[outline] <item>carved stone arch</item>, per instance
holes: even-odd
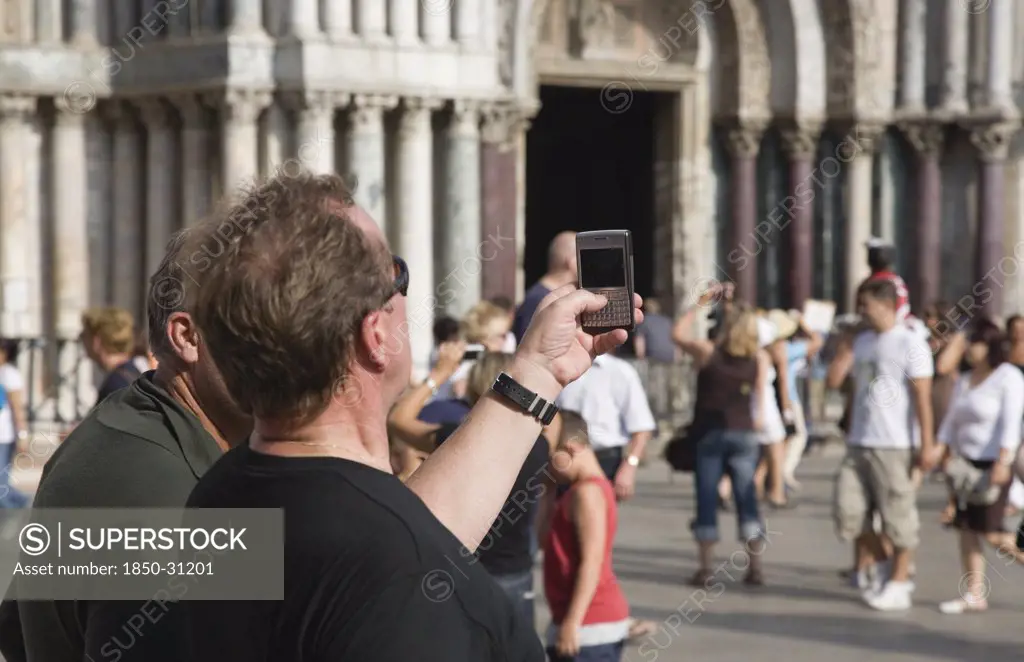
[[[764,24],[755,0],[721,0],[717,3],[706,3],[709,8],[714,8],[713,17],[717,39],[718,60],[722,83],[719,89],[719,112],[728,117],[745,117],[764,118],[770,115],[771,66]]]
[[[826,41],[827,89],[826,104],[830,115],[837,117],[865,117],[874,119],[888,115],[893,106],[892,91],[895,80],[896,16],[898,4],[887,0],[820,0]]]
[[[771,107],[775,116],[818,119],[824,117],[826,112],[826,47],[821,15],[816,0],[759,0],[759,7],[764,18],[771,69]]]
[[[857,69],[856,64],[855,29],[850,5],[852,0],[820,0],[826,46],[826,105],[829,115],[839,117],[853,115],[856,107],[856,85]]]

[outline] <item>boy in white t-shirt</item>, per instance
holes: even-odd
[[[870,529],[872,509],[880,514],[884,534],[892,543],[894,549],[891,579],[877,590],[866,590],[864,600],[873,608],[886,611],[909,609],[913,585],[910,576],[914,550],[918,544],[919,518],[912,472],[916,463],[925,473],[936,463],[931,404],[931,383],[933,364],[928,346],[918,334],[897,321],[898,296],[895,286],[887,279],[865,281],[858,290],[858,309],[869,328],[841,346],[828,371],[828,386],[838,388],[849,375],[855,381],[847,452],[837,475],[835,511],[837,532],[843,540],[854,540]]]

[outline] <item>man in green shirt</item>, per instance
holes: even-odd
[[[230,445],[244,440],[251,431],[251,420],[232,402],[189,314],[196,281],[181,265],[188,263],[185,247],[223,240],[202,224],[173,237],[161,266],[151,279],[148,306],[149,341],[160,366],[114,394],[90,412],[46,463],[33,507],[50,508],[183,507],[196,482]],[[81,662],[85,660],[151,661],[187,659],[178,653],[182,631],[175,625],[176,613],[155,602],[105,601],[17,601],[14,583],[0,609],[0,651],[7,662]],[[140,614],[148,620],[141,626],[129,627],[129,619]]]

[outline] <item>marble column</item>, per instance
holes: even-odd
[[[259,176],[258,146],[259,142],[258,119],[262,110],[269,106],[272,99],[270,92],[262,90],[253,90],[233,89],[216,99],[220,107],[222,150],[222,190],[229,195],[234,192],[238,186],[250,182]]]
[[[509,105],[497,105],[486,109],[483,114],[481,156],[481,193],[482,217],[480,258],[482,262],[481,295],[484,299],[499,296],[516,297],[516,269],[517,263],[515,246],[518,193],[516,185],[519,137],[522,132],[522,119],[519,109]]]
[[[917,164],[915,199],[917,216],[915,226],[916,247],[915,268],[911,278],[910,290],[913,294],[912,303],[916,309],[920,309],[941,298],[942,262],[942,231],[941,192],[942,178],[941,159],[946,127],[942,122],[924,120],[902,123],[900,128],[915,151]]]
[[[268,108],[262,119],[261,135],[263,160],[262,169],[264,173],[273,173],[285,164],[293,153],[289,118],[281,100],[275,99]],[[287,172],[291,172],[290,163]]]
[[[732,198],[727,265],[723,265],[729,278],[736,283],[737,297],[752,304],[757,302],[758,273],[757,262],[761,248],[760,240],[755,231],[757,220],[757,166],[756,162],[765,123],[760,121],[744,121],[734,125],[728,132],[728,146],[731,158],[729,186]]]
[[[334,114],[337,107],[345,103],[344,97],[332,92],[308,90],[302,94],[292,96],[289,100],[295,109],[296,115],[296,128],[297,156],[302,164],[312,172],[319,174],[331,173],[335,171],[335,155]]]
[[[872,203],[873,161],[884,126],[870,123],[856,123],[837,150],[838,158],[845,163],[846,173],[845,201],[846,205],[845,232],[846,257],[845,272],[845,302],[838,302],[842,310],[853,311],[856,307],[856,292],[861,282],[871,273],[868,266],[866,244],[872,234]]]
[[[175,207],[176,193],[176,178],[173,166],[176,143],[173,111],[162,99],[152,98],[138,103],[141,118],[147,133],[146,145],[145,242],[145,276],[147,280],[157,269],[164,255],[167,243],[178,226]]]
[[[1015,108],[1012,85],[1012,73],[1014,53],[1014,5],[1017,0],[989,0],[990,4],[987,10],[988,28],[988,52],[986,78],[986,95],[987,105],[991,108],[1010,110]]]
[[[788,275],[789,282],[790,308],[801,309],[807,299],[812,298],[814,241],[814,201],[816,184],[813,178],[813,172],[821,127],[818,122],[810,123],[794,123],[782,129],[782,146],[789,160],[789,179],[788,196],[781,205],[788,217],[787,231],[783,235],[788,237],[790,261]]]
[[[946,0],[944,46],[943,50],[944,66],[941,106],[949,113],[962,113],[968,110],[967,87],[969,56],[969,20],[971,16],[964,8],[960,0]]]
[[[17,95],[1,95],[0,100],[0,236],[3,240],[0,245],[0,332],[6,337],[21,337],[31,335],[31,315],[33,304],[31,300],[32,259],[29,249],[34,244],[31,234],[38,229],[29,224],[27,216],[29,189],[32,185],[27,176],[25,164],[25,152],[28,141],[29,121],[36,111],[36,97]]]
[[[91,46],[97,43],[98,22],[97,17],[97,0],[73,0],[70,4],[70,26],[72,43],[81,46]]]
[[[186,227],[196,224],[208,211],[209,202],[210,156],[208,147],[209,133],[206,122],[206,110],[195,95],[183,95],[174,99],[175,104],[182,121],[181,130],[181,186],[182,190],[180,227]]]
[[[381,42],[387,39],[386,5],[384,0],[355,0],[356,6],[355,18],[356,22],[356,32],[363,41],[374,42]]]
[[[36,0],[36,41],[45,44],[59,43],[63,41],[63,19],[62,0]]]
[[[480,284],[482,265],[477,253],[480,242],[481,217],[479,108],[472,102],[455,101],[446,134],[446,151],[445,194],[443,210],[439,223],[442,227],[440,235],[446,239],[440,245],[440,259],[441,273],[437,274],[440,292],[444,293],[439,304],[447,313],[459,318],[481,299]]]
[[[455,38],[461,45],[471,47],[478,47],[480,43],[482,22],[481,17],[481,4],[489,0],[482,0],[476,3],[462,2],[455,3],[451,10],[455,12],[454,22],[455,26]]]
[[[1018,123],[1001,121],[973,127],[971,141],[978,151],[980,168],[974,271],[975,276],[972,292],[975,298],[974,305],[979,307],[982,314],[989,316],[1001,315],[1003,311],[1004,292],[1007,278],[1012,276],[1002,263],[1008,252],[1004,247],[1005,231],[1005,196],[1006,162],[1013,137],[1019,128]],[[1016,261],[1016,256],[1009,256],[1010,261]]]
[[[328,37],[335,40],[348,38],[352,36],[353,19],[352,14],[353,4],[352,0],[323,0],[321,7],[323,17],[324,29]]]
[[[432,325],[438,300],[434,291],[433,220],[433,155],[432,112],[442,106],[439,100],[427,98],[405,98],[402,105],[398,133],[397,171],[394,221],[398,232],[393,232],[395,252],[404,258],[409,266],[411,277],[407,304],[409,329],[408,338],[412,352],[414,374],[421,379],[426,373],[432,342]]]
[[[439,2],[418,2],[421,13],[421,28],[423,39],[428,45],[437,46],[449,43],[451,39],[452,12],[454,8],[451,3]]]
[[[349,123],[347,135],[348,174],[354,176],[357,182],[355,200],[378,224],[385,233],[388,224],[385,189],[385,137],[383,112],[397,107],[398,97],[360,94],[353,97],[348,117]]]
[[[901,104],[904,108],[923,109],[925,105],[926,71],[926,0],[901,0],[900,14],[901,30],[900,44],[902,51],[900,61],[901,70],[900,83],[900,92]]]
[[[53,282],[56,318],[55,323],[57,337],[64,339],[75,339],[80,329],[80,315],[89,304],[88,193],[85,115],[76,111],[74,106],[69,107],[65,99],[57,97],[54,102],[57,110],[51,143],[52,159],[50,190],[56,192],[53,199],[54,239],[52,245]]]
[[[263,0],[230,0],[230,23],[229,32],[236,34],[248,34],[263,33]],[[294,3],[301,0],[293,0]],[[208,25],[207,30],[212,29]]]
[[[145,171],[142,139],[132,110],[125,102],[113,101],[104,108],[113,134],[113,221],[111,231],[112,251],[111,278],[114,303],[139,315],[144,298],[143,221],[145,214],[143,194],[145,184],[143,176]]]
[[[499,0],[480,0],[479,5],[479,10],[481,18],[481,31],[480,40],[483,48],[488,51],[494,51],[498,46],[498,18],[499,14],[498,5]]]
[[[418,13],[420,2],[416,0],[387,0],[391,36],[399,45],[407,45],[416,43],[419,39],[418,30]],[[384,0],[374,0],[382,4]]]
[[[318,0],[291,0],[290,19],[290,35],[301,38],[310,38],[320,35]],[[336,4],[340,4],[338,0],[332,0]]]

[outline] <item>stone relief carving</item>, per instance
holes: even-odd
[[[757,156],[764,131],[769,123],[765,120],[743,120],[730,127],[727,134],[727,145],[731,156],[742,158],[752,158]]]
[[[499,79],[504,87],[512,88],[514,82],[515,64],[515,47],[518,5],[517,0],[497,0],[498,4],[497,10],[498,24],[497,38],[498,42],[498,69]]]
[[[828,47],[826,51],[826,70],[827,80],[826,103],[831,113],[850,112],[855,93],[854,81],[855,77],[854,28],[852,24],[847,0],[825,0],[821,11],[824,21],[823,30]]]
[[[1020,123],[1009,121],[986,123],[971,128],[970,138],[971,142],[978,151],[980,158],[986,162],[999,162],[1007,159],[1013,138],[1020,129]]]
[[[821,122],[793,122],[783,125],[781,131],[782,147],[789,159],[793,161],[807,161],[815,158],[818,148],[818,144],[822,126]]]
[[[616,48],[616,20],[615,9],[610,0],[576,0],[577,37],[581,46],[581,52]]]
[[[935,121],[923,120],[921,121],[913,121],[901,122],[898,126],[910,144],[919,155],[930,157],[934,157],[940,154],[944,144],[946,129],[945,123]]]
[[[662,0],[656,4],[644,3],[644,9],[651,15],[651,20],[644,21],[648,27],[649,38],[652,43],[652,50],[663,61],[686,63],[691,64],[695,63],[698,55],[700,32],[703,28],[702,22],[693,8],[694,2],[680,3],[676,0]]]

